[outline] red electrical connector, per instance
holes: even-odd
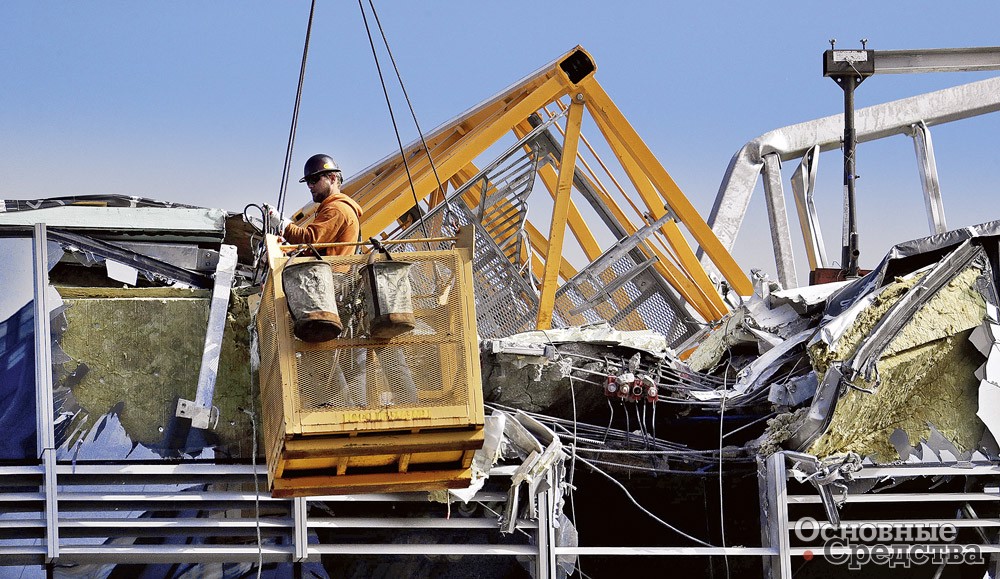
[[[647,403],[656,403],[658,400],[658,387],[655,381],[650,376],[643,375],[640,378],[644,395]]]
[[[616,377],[613,375],[608,375],[606,384],[604,389],[605,396],[609,398],[613,398],[618,396],[618,386],[616,382]]]

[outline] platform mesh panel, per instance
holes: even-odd
[[[465,404],[469,398],[464,385],[468,383],[464,365],[446,364],[442,362],[442,350],[451,355],[460,349],[451,344],[405,344],[399,346],[360,348],[343,347],[331,351],[302,351],[297,358],[301,410],[336,410],[389,407],[430,407]],[[442,374],[446,366],[453,372],[449,377]]]
[[[261,300],[257,315],[258,343],[260,358],[260,380],[265,449],[267,457],[280,450],[280,442],[284,435],[283,418],[282,386],[279,359],[278,336],[276,323],[274,294],[271,278],[269,278],[261,295]]]
[[[363,410],[452,407],[467,408],[469,401],[470,380],[466,362],[477,356],[474,338],[468,335],[473,326],[463,323],[463,312],[473,310],[463,299],[464,286],[460,277],[461,258],[456,250],[395,254],[395,260],[412,263],[409,273],[416,326],[413,330],[390,339],[368,338],[360,269],[369,259],[364,255],[329,258],[335,272],[339,314],[345,327],[344,335],[335,340],[311,344],[292,339],[283,347],[277,324],[284,323],[292,336],[292,319],[282,307],[277,310],[272,276],[265,285],[258,320],[261,354],[261,381],[266,428],[281,430],[282,395],[278,360],[279,350],[287,348],[285,356],[294,356],[295,376],[287,379],[294,389],[297,406],[292,409],[294,417],[309,412],[314,422],[319,413]],[[351,431],[358,425],[320,418],[319,422],[332,425],[330,432]]]
[[[533,329],[537,307],[537,298],[530,287],[504,253],[478,223],[475,230],[475,253],[473,261],[473,281],[476,303],[477,329],[481,339],[504,337]],[[439,205],[424,218],[428,237],[451,237],[457,234],[459,228],[476,222],[472,213],[463,205],[455,202],[450,209],[446,204]],[[393,251],[427,250],[426,244],[416,242],[395,247]],[[424,239],[423,228],[407,231],[407,239]]]

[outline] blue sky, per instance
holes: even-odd
[[[23,199],[76,194],[128,194],[239,211],[248,202],[276,203],[309,6],[308,0],[263,1],[79,2],[5,0],[0,9],[0,198]],[[465,110],[580,43],[596,58],[599,80],[698,209],[707,216],[730,158],[747,140],[780,126],[842,112],[842,91],[821,73],[821,55],[831,37],[850,48],[866,37],[874,50],[999,45],[996,2],[785,2],[756,3],[619,1],[381,2],[376,4],[423,128],[427,130]],[[319,0],[293,162],[296,177],[306,157],[317,151],[333,153],[349,176],[395,150],[396,145],[356,2]],[[858,164],[862,266],[873,266],[892,243],[926,234],[927,229],[912,143],[907,137],[861,146]],[[1000,164],[996,141],[1000,120],[994,115],[933,129],[949,226],[956,227],[1000,218],[995,203]],[[981,73],[875,76],[858,88],[859,107],[992,76]],[[841,189],[839,152],[822,156],[819,201],[829,253],[839,255]],[[743,266],[773,271],[762,197],[756,195],[734,254]],[[307,200],[307,190],[293,181],[287,204],[296,208]],[[392,97],[404,122],[405,105],[397,90]],[[411,124],[402,122],[404,141],[416,137]]]

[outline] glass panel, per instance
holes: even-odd
[[[0,407],[0,432],[5,433],[0,439],[0,460],[37,459],[36,444],[34,342],[34,298],[32,238],[25,237],[0,237],[0,289],[0,387],[0,400],[5,401]]]

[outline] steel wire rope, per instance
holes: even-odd
[[[299,112],[308,56],[312,25],[313,25],[316,0],[312,0],[310,10],[304,44],[296,95],[286,151],[277,208],[279,214],[283,214],[284,202],[287,190],[287,185],[290,172],[291,158],[293,150]]]
[[[388,55],[391,62],[402,92],[409,108],[416,129],[436,182],[438,186],[438,191],[450,210],[450,205],[446,200],[446,195],[428,146],[425,140],[423,132],[420,126],[411,101],[409,97],[397,65],[372,0],[368,0],[370,6]],[[424,216],[422,214],[420,220],[423,225]]]
[[[710,476],[714,478],[717,475],[713,472],[704,470],[705,467],[695,470],[690,470],[684,471],[670,468],[669,465],[665,467],[656,467],[642,466],[621,462],[614,462],[606,460],[601,460],[594,458],[588,459],[595,464],[599,464],[604,465],[625,471],[647,472],[673,475],[680,476],[697,476],[706,477]]]
[[[415,206],[420,215],[419,222],[423,234],[426,240],[430,238],[422,215],[419,209],[419,203],[416,193],[410,168],[408,163],[391,102],[377,53],[364,7],[363,0],[358,0],[361,13],[382,89],[384,94],[390,118],[407,178]],[[378,22],[373,5],[370,2],[373,14]],[[429,251],[431,250],[430,241],[426,242]],[[399,83],[402,87],[402,79]],[[379,24],[380,32],[382,26]],[[389,45],[386,43],[387,51]]]
[[[545,424],[549,424],[571,435],[572,431],[569,427],[573,426],[572,420],[563,419],[534,412],[521,410],[500,404],[495,403],[486,403],[486,408],[514,412],[521,412]],[[698,450],[691,449],[685,445],[665,440],[658,440],[653,443],[653,447],[665,448],[672,452],[679,454],[709,454],[714,456],[718,451],[714,449]],[[590,443],[601,444],[596,439],[580,438],[580,433],[587,433],[596,434],[603,433],[605,429],[603,427],[583,422],[578,424],[578,436],[579,440]],[[601,452],[634,453],[638,454],[647,453],[659,453],[659,451],[652,450],[648,451],[638,450],[629,451],[608,449]],[[613,429],[610,432],[623,441],[626,433],[621,430]],[[588,450],[581,447],[581,451]],[[574,378],[574,382],[580,379]]]
[[[572,374],[568,375],[570,387],[573,415],[573,440],[570,471],[569,472],[569,481],[568,486],[570,503],[572,512],[572,523],[574,528],[578,530],[577,521],[577,512],[575,504],[575,473],[578,445],[578,428],[577,407],[575,393],[575,386]],[[577,557],[575,566],[583,576],[580,557]]]

